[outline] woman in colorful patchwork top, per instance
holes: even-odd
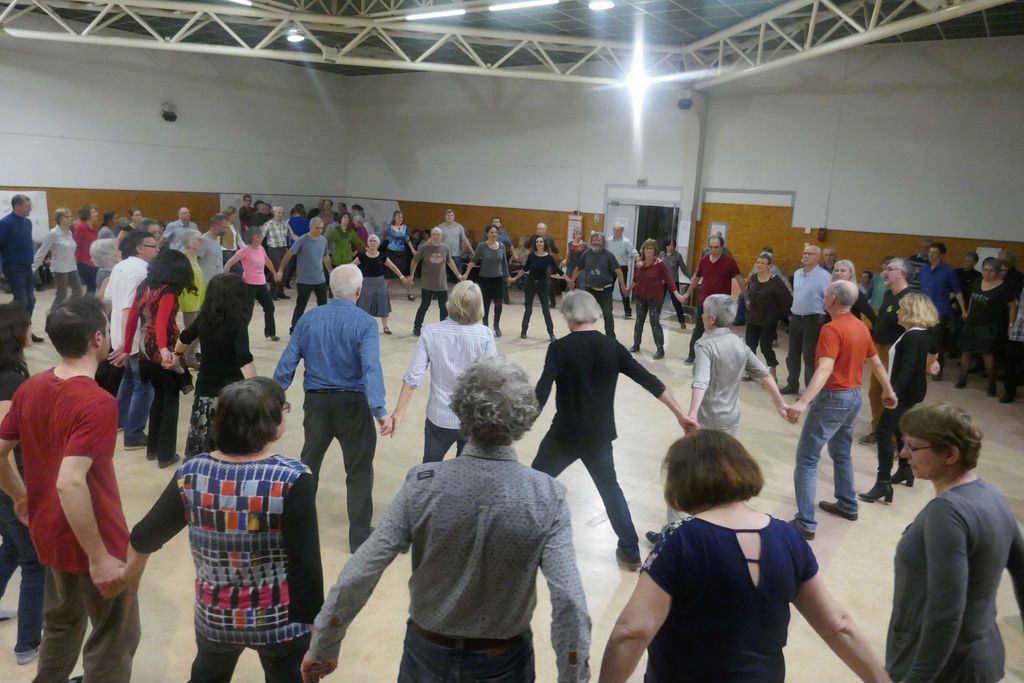
[[[765,480],[757,463],[737,439],[718,430],[703,430],[674,442],[665,459],[665,501],[674,509],[694,515],[669,527],[644,564],[637,586],[613,629],[601,664],[600,681],[624,681],[631,676],[645,649],[649,653],[645,681],[782,681],[786,678],[783,651],[787,638],[791,602],[842,661],[863,681],[890,681],[881,661],[855,623],[830,594],[818,572],[817,560],[803,536],[795,526],[754,510],[745,502],[759,493]]]
[[[272,451],[270,446],[282,436],[289,407],[282,388],[270,378],[256,377],[228,385],[220,394],[212,431],[218,449],[195,457],[182,465],[147,515],[133,528],[124,578],[130,584],[138,583],[148,558],[187,525],[196,572],[194,612],[197,648],[190,679],[193,683],[230,681],[240,653],[247,647],[257,650],[268,682],[301,683],[300,663],[309,646],[311,626],[324,600],[315,500],[315,481],[306,465]]]

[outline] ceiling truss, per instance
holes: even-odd
[[[629,76],[635,57],[634,43],[554,34],[526,33],[440,24],[430,21],[406,22],[401,14],[426,7],[444,9],[430,0],[257,0],[252,7],[177,0],[0,0],[0,29],[11,37],[198,53],[245,56],[343,66],[409,71],[429,71],[608,85],[623,84]],[[650,81],[691,83],[700,88],[886,38],[1009,2],[1005,0],[963,0],[929,10],[912,0],[794,0],[685,46],[643,44],[643,64]],[[287,34],[297,32],[307,39],[299,43],[287,42]],[[483,5],[479,0],[472,0],[459,6]]]

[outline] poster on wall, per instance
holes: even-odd
[[[574,231],[579,230],[582,235],[583,227],[583,218],[579,211],[576,211],[568,216],[567,243],[566,247],[568,250],[568,245],[572,243]]]
[[[23,191],[19,193],[28,196],[32,204],[32,209],[29,217],[32,223],[32,237],[35,242],[40,242],[51,227],[47,201],[47,193],[43,191]],[[11,200],[15,193],[0,195],[0,217],[8,215],[12,211]]]

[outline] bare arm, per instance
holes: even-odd
[[[785,402],[785,400],[781,394],[777,384],[771,375],[765,375],[762,379],[762,384],[769,393],[777,410],[783,419],[788,419],[788,406]]]
[[[23,523],[27,525],[26,504],[27,492],[23,481],[15,465],[13,454],[13,450],[18,443],[17,441],[0,440],[0,489],[8,495],[13,500],[17,514]],[[5,416],[11,406],[11,401],[2,401],[0,405],[0,411]]]
[[[666,387],[662,394],[658,398],[675,416],[679,424],[687,434],[695,432],[699,429],[698,423],[686,414],[676,401],[670,390]]]
[[[124,583],[120,576],[120,570],[125,564],[108,552],[99,531],[91,496],[86,477],[94,462],[89,456],[65,456],[62,460],[57,477],[56,488],[64,514],[78,542],[88,557],[90,578],[104,598],[113,598],[123,590]]]
[[[824,386],[832,372],[836,360],[828,357],[820,357],[818,361],[817,369],[799,400],[789,407],[787,411],[789,421],[794,425],[798,422],[802,414]]]
[[[832,597],[819,574],[802,584],[799,592],[793,604],[830,648],[863,681],[887,682],[891,680],[882,662],[848,612]]]
[[[233,266],[239,261],[240,257],[238,251],[224,264],[223,271],[226,272],[230,272],[232,266]]]
[[[631,676],[645,650],[666,620],[672,604],[671,596],[653,581],[647,573],[641,573],[633,594],[617,620],[606,646],[599,676],[600,683],[611,683],[625,681]]]
[[[245,379],[251,378],[256,376],[257,372],[256,367],[254,362],[250,362],[240,368],[241,373]]]
[[[392,414],[392,434],[397,430],[403,418],[408,405],[415,388],[415,387],[404,381],[397,403],[396,407]]]
[[[706,389],[693,387],[691,389],[691,400],[689,413],[689,417],[695,420],[701,404],[706,393]]]
[[[293,253],[290,249],[287,250],[285,255],[282,259],[280,266],[280,271],[284,273],[286,266],[293,257]]]

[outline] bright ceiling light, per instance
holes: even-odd
[[[432,19],[446,17],[460,16],[466,14],[466,9],[454,9],[452,10],[448,10],[410,14],[405,16],[406,21],[412,21]]]
[[[559,0],[523,0],[521,1],[495,4],[488,7],[490,11],[499,11],[519,9],[541,6],[558,4]]]
[[[287,37],[287,41],[293,43],[297,43],[301,42],[305,40],[305,36],[300,33],[297,28],[293,28],[288,31]]]
[[[251,7],[254,4],[249,0],[228,0],[233,3]]]
[[[610,9],[614,7],[614,3],[610,0],[594,0],[589,3],[589,7],[591,10],[598,11]]]

